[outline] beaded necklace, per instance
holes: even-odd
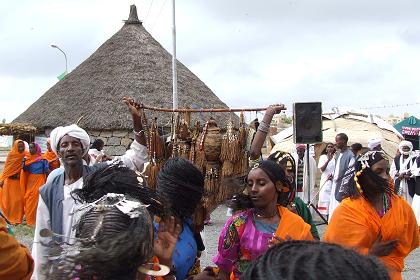
[[[387,212],[391,207],[392,202],[391,201],[391,195],[387,193],[384,193],[383,196],[383,209],[379,211],[377,211],[378,215],[382,218]]]

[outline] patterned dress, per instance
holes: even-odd
[[[269,241],[272,237],[275,229],[271,233],[263,232],[257,229],[254,223],[253,213],[253,209],[249,209],[230,218],[226,223],[220,235],[219,239],[218,254],[213,258],[213,262],[221,269],[226,272],[232,271],[235,277],[238,278],[246,269],[251,262],[268,250]]]

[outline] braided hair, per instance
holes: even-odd
[[[179,219],[190,218],[193,214],[203,195],[204,191],[204,176],[191,162],[183,158],[171,158],[163,165],[158,174],[157,179],[157,194],[168,203],[172,213]]]
[[[268,279],[291,280],[297,279],[330,280],[340,279],[343,280],[388,280],[390,278],[385,267],[376,257],[367,255],[368,256],[361,255],[352,250],[346,249],[338,245],[313,241],[296,241],[288,241],[275,245],[251,264],[241,277],[242,280],[261,279]]]
[[[385,156],[379,151],[369,151],[364,154],[360,155],[356,160],[354,166],[354,180],[350,180],[350,196],[353,198],[359,197],[362,194],[368,201],[372,202],[376,196],[385,193],[391,196],[394,195],[394,189],[390,179],[386,179],[382,177],[375,173],[372,169],[373,165],[383,160],[386,160]]]
[[[151,214],[164,214],[168,212],[155,192],[145,186],[137,179],[138,175],[133,171],[117,163],[93,173],[85,179],[84,188],[74,191],[71,196],[82,205],[91,206],[81,217],[79,222],[76,226],[76,238],[77,242],[73,245],[65,244],[59,260],[55,259],[50,260],[47,266],[48,279],[88,279],[109,280],[113,279],[122,280],[131,280],[136,278],[138,267],[148,261],[153,255],[153,247],[154,233]],[[140,203],[145,206],[135,207],[136,215],[130,216],[115,206],[120,200],[110,193],[119,195],[132,203]],[[145,205],[149,205],[146,210]],[[57,251],[57,247],[52,249]],[[98,199],[102,202],[97,203]]]

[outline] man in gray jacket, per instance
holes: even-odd
[[[336,144],[336,148],[340,150],[340,153],[336,157],[336,162],[334,174],[333,179],[332,190],[330,198],[329,215],[329,221],[335,209],[339,204],[343,198],[339,191],[344,174],[348,168],[354,165],[355,160],[353,152],[349,149],[347,145],[348,141],[348,136],[344,133],[338,133],[335,138]]]

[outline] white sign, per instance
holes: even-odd
[[[11,148],[13,145],[13,136],[7,135],[0,135],[0,147],[3,148]]]

